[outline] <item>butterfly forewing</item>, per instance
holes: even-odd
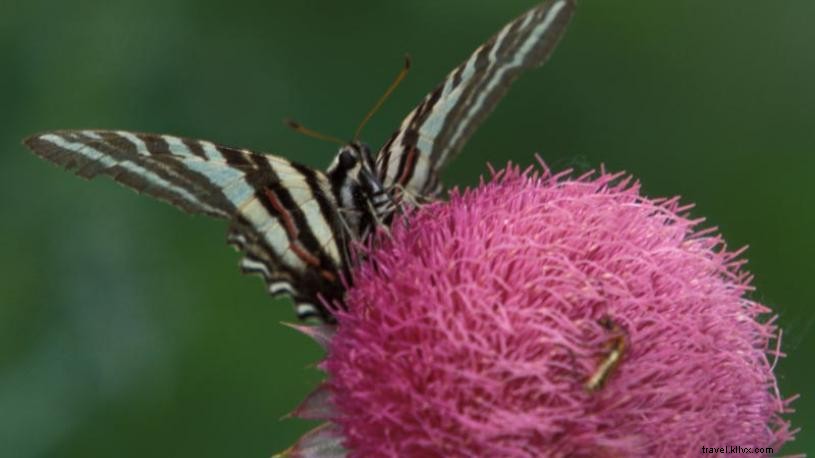
[[[440,169],[467,141],[475,129],[495,107],[510,85],[523,70],[543,64],[563,34],[574,9],[574,0],[549,0],[509,23],[479,48],[463,63],[459,66],[406,117],[399,128],[380,151],[377,157],[378,173],[385,186],[418,198],[435,196],[441,189],[438,174]]]
[[[86,178],[105,174],[130,187],[171,203],[189,212],[202,213],[232,221],[227,240],[246,254],[240,264],[244,271],[263,275],[272,294],[289,293],[296,299],[298,315],[302,318],[313,316],[326,320],[331,320],[331,313],[323,307],[321,300],[342,300],[341,276],[346,274],[345,235],[341,232],[336,199],[324,174],[281,158],[217,145],[211,142],[170,136],[118,131],[100,131],[84,130],[50,132],[29,138],[25,142],[35,153]]]

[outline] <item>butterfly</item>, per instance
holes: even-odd
[[[349,248],[353,242],[365,239],[376,226],[389,225],[396,213],[412,202],[434,200],[442,191],[439,172],[461,148],[523,70],[544,64],[563,34],[575,8],[575,0],[547,0],[506,25],[452,72],[413,109],[376,155],[367,145],[355,140],[341,147],[326,171],[319,171],[281,157],[176,136],[111,130],[58,130],[31,136],[23,141],[34,153],[87,179],[104,174],[127,186],[170,203],[186,211],[229,220],[228,241],[244,254],[239,264],[243,272],[262,275],[271,294],[287,294],[293,297],[298,318],[334,322],[329,304],[342,302],[355,262]]]

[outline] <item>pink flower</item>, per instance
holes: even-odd
[[[750,299],[750,278],[737,251],[729,251],[715,229],[698,229],[702,219],[689,219],[678,199],[650,199],[640,194],[639,186],[620,174],[581,175],[578,179],[509,167],[471,191],[451,192],[449,201],[426,205],[399,222],[368,251],[368,260],[356,270],[345,310],[337,311],[338,328],[302,328],[327,344],[328,355],[322,366],[329,378],[294,414],[301,417],[327,419],[328,424],[303,438],[289,453],[293,456],[402,457],[639,457],[700,455],[702,447],[747,446],[774,447],[776,451],[796,434],[782,417],[790,408],[778,392],[773,366],[780,353],[780,334],[769,309]]]

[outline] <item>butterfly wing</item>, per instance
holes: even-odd
[[[294,297],[299,318],[315,317],[330,321],[331,313],[321,304],[320,297],[330,301],[342,299],[343,289],[340,279],[347,269],[344,237],[338,219],[337,204],[327,178],[322,173],[281,158],[217,145],[210,142],[170,136],[119,131],[84,130],[49,132],[26,139],[25,144],[36,154],[85,178],[106,175],[136,190],[168,202],[187,211],[231,220],[228,241],[246,254],[240,263],[243,271],[263,275],[271,294],[288,293]]]
[[[494,108],[513,82],[523,70],[541,65],[545,62],[563,34],[575,7],[575,0],[549,0],[534,8],[508,24],[479,48],[463,63],[452,71],[442,83],[424,99],[403,121],[400,127],[377,154],[377,167],[380,178],[387,188],[405,191],[413,197],[432,197],[441,190],[438,174],[440,169],[464,144],[478,126]]]

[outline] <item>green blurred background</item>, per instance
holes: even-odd
[[[0,8],[0,343],[0,457],[172,456],[263,457],[286,447],[312,425],[297,420],[280,420],[321,378],[310,365],[322,355],[318,347],[278,322],[294,318],[289,302],[269,300],[259,278],[238,275],[237,254],[224,245],[225,224],[185,214],[104,180],[87,183],[32,156],[20,144],[21,137],[47,129],[97,127],[173,133],[276,153],[318,168],[328,164],[335,147],[290,132],[280,121],[288,115],[313,128],[347,138],[399,69],[405,51],[414,57],[413,72],[364,131],[365,140],[378,147],[415,103],[478,45],[508,21],[535,4],[534,0],[479,3],[463,0],[394,2],[313,0],[304,2],[109,0],[64,1],[5,1]],[[749,244],[749,268],[756,276],[756,298],[779,312],[787,354],[777,369],[783,394],[802,393],[793,422],[804,430],[785,453],[813,451],[815,346],[812,282],[815,162],[815,3],[811,0],[582,1],[566,38],[546,68],[525,75],[446,173],[447,184],[474,185],[488,162],[531,164],[537,151],[555,168],[606,166],[635,174],[651,195],[682,195],[710,225],[718,225],[732,247]]]

